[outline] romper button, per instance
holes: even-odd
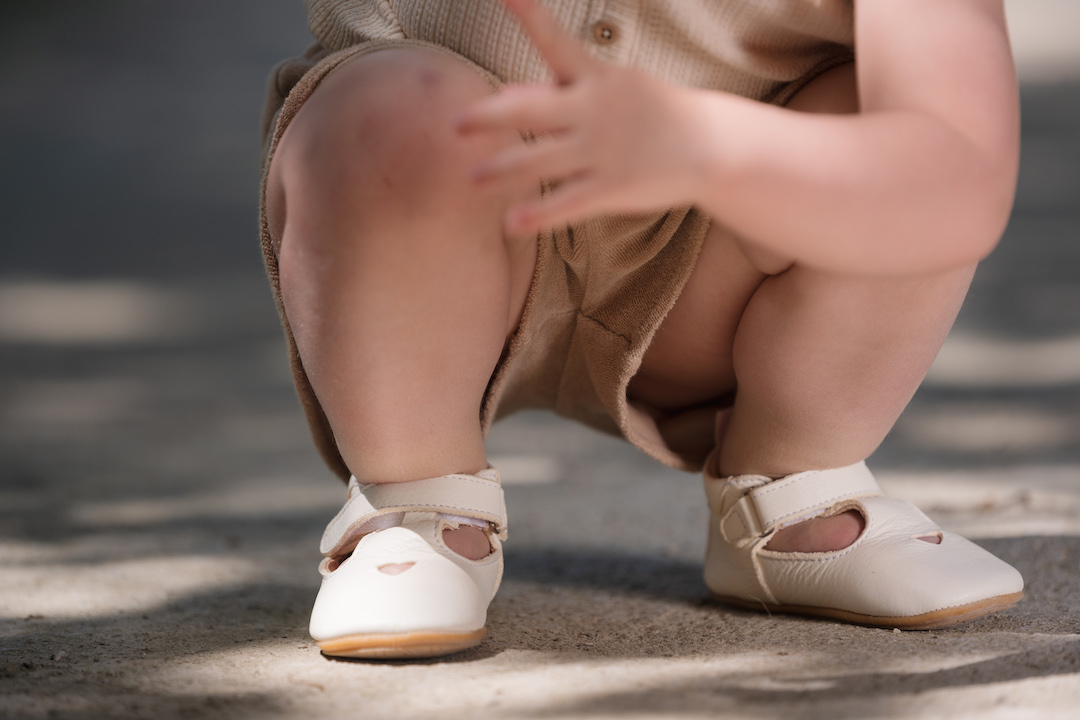
[[[596,42],[600,44],[610,44],[615,42],[617,36],[615,27],[607,22],[599,21],[593,27],[593,36]]]

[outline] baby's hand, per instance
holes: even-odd
[[[577,41],[565,32],[550,14],[534,0],[502,0],[517,17],[554,74],[554,83],[505,86],[499,93],[472,106],[459,117],[457,128],[461,134],[499,132],[514,129],[540,134],[538,141],[510,147],[473,168],[473,179],[479,183],[503,183],[516,188],[544,180],[559,180],[558,188],[544,198],[520,203],[507,211],[506,230],[516,233],[567,224],[603,213],[647,211],[692,203],[702,169],[693,144],[696,132],[691,91],[668,85],[639,71],[610,65],[591,58]]]

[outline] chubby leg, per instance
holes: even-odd
[[[747,306],[734,339],[733,355],[739,387],[720,453],[720,469],[725,475],[755,473],[778,477],[805,469],[841,467],[863,460],[878,447],[918,387],[952,325],[973,273],[966,268],[931,277],[895,279],[838,277],[797,266],[762,283]]]
[[[519,320],[535,264],[535,237],[504,237],[501,219],[513,198],[504,191],[479,190],[467,179],[470,166],[502,145],[521,141],[517,135],[480,139],[458,137],[451,124],[455,113],[492,90],[481,76],[447,54],[425,49],[384,49],[349,60],[325,78],[286,130],[270,168],[267,203],[270,228],[277,243],[282,297],[304,366],[334,432],[338,448],[351,471],[364,483],[400,482],[486,468],[479,418],[481,398],[508,336]],[[477,537],[481,551],[488,546],[481,532],[463,530],[453,534]]]
[[[272,164],[268,202],[271,224],[280,240],[279,261],[283,299],[305,368],[331,424],[345,463],[363,481],[394,482],[486,467],[478,420],[481,397],[508,335],[516,325],[530,281],[535,254],[534,238],[504,238],[500,222],[510,197],[476,189],[467,176],[474,159],[492,151],[484,142],[519,142],[516,136],[484,141],[458,138],[452,127],[453,114],[491,90],[479,75],[442,53],[412,48],[382,50],[351,60],[327,77],[287,130]]]
[[[719,474],[756,474],[778,477],[805,470],[841,467],[863,460],[877,448],[913,395],[950,329],[972,277],[973,268],[963,268],[931,277],[887,278],[839,276],[772,257],[714,225],[689,283],[647,354],[630,391],[639,399],[667,408],[686,406],[736,390],[735,401],[719,451]],[[861,532],[862,517],[854,512],[805,522],[778,532],[769,549],[819,551],[845,547]],[[810,112],[848,112],[857,108],[852,66],[826,74],[797,97],[791,107]]]

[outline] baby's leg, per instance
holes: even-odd
[[[503,191],[479,190],[468,178],[474,161],[491,155],[500,144],[522,142],[519,136],[462,139],[453,129],[453,115],[493,90],[479,74],[449,55],[431,49],[383,49],[348,61],[328,76],[301,109],[283,136],[271,165],[267,196],[268,223],[277,244],[282,297],[304,367],[332,428],[339,451],[351,472],[364,484],[409,481],[461,472],[473,473],[487,467],[478,416],[483,394],[507,339],[521,316],[535,264],[536,237],[504,238],[501,219],[513,197]],[[476,528],[463,528],[445,533],[446,542],[459,553],[476,559],[490,551],[485,534]]]
[[[737,387],[736,398],[719,451],[719,475],[754,474],[778,477],[805,470],[843,467],[864,459],[878,447],[919,385],[951,327],[971,279],[972,267],[928,277],[894,278],[838,276],[756,253],[719,227],[712,228],[690,282],[656,338],[631,389],[640,399],[671,408],[704,401]],[[852,512],[780,530],[769,547],[776,550],[830,550],[850,544],[861,532],[862,516]],[[803,92],[792,105],[798,110],[836,112],[854,109],[854,75],[850,67],[833,71]]]
[[[348,467],[362,482],[408,481],[456,472],[473,472],[487,467],[478,418],[482,396],[508,336],[521,314],[535,262],[536,238],[504,238],[501,219],[512,197],[504,192],[477,189],[468,179],[472,163],[494,152],[493,145],[521,142],[517,135],[488,139],[462,138],[453,131],[453,115],[492,90],[480,75],[448,54],[418,47],[372,52],[348,61],[328,76],[301,109],[283,137],[270,169],[267,206],[271,231],[278,243],[282,298],[308,376],[333,429],[337,445]]]
[[[971,279],[972,269],[966,268],[931,277],[897,279],[841,277],[797,266],[781,275],[770,277],[758,288],[743,314],[734,341],[733,355],[739,386],[719,458],[721,472],[726,475],[754,473],[778,477],[805,469],[843,467],[867,458],[883,440],[921,382],[951,327]]]

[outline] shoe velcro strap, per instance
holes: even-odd
[[[787,524],[812,517],[842,501],[856,498],[882,495],[881,490],[864,462],[842,468],[802,472],[752,488],[733,504],[720,520],[721,534],[726,541],[737,546],[741,546],[754,539],[768,535]]]
[[[505,540],[507,535],[506,509],[503,491],[496,470],[488,469],[475,475],[455,474],[410,482],[361,485],[353,477],[350,481],[349,499],[341,510],[329,523],[320,543],[320,551],[329,557],[358,528],[378,516],[399,512],[434,512],[479,519],[490,523],[500,540]]]

